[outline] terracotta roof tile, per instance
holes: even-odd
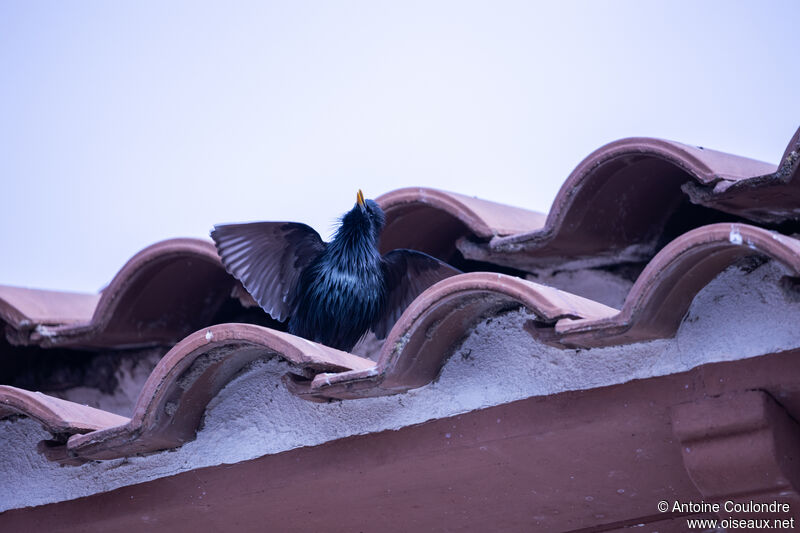
[[[796,275],[800,275],[800,240],[747,224],[716,224],[695,229],[679,237],[659,252],[648,264],[630,291],[619,314],[595,319],[562,319],[556,326],[560,341],[568,346],[589,347],[631,343],[674,336],[693,299],[700,290],[722,271],[744,257],[759,255],[779,261]]]
[[[451,277],[438,283],[421,294],[403,314],[386,339],[375,368],[335,374],[323,373],[315,377],[307,394],[329,398],[349,398],[393,394],[425,385],[435,379],[444,364],[458,344],[479,321],[523,306],[535,314],[539,323],[553,325],[558,319],[567,318],[601,319],[618,313],[615,309],[556,289],[502,274],[482,273],[470,273]],[[545,342],[549,340],[547,328],[531,328],[531,334],[538,336]]]
[[[686,183],[684,189],[693,202],[738,215],[751,220],[764,223],[779,223],[800,218],[800,128],[798,128],[786,149],[779,165],[775,171],[742,179],[732,180],[724,179],[712,184]]]
[[[543,226],[546,216],[540,213],[451,192],[421,187],[413,187],[395,190],[380,196],[376,200],[386,212],[386,224],[381,237],[381,248],[383,253],[398,248],[416,249],[447,260],[454,253],[457,239],[468,236],[482,240],[536,230]],[[436,227],[436,231],[429,230]]]
[[[175,346],[157,365],[145,384],[135,407],[133,416],[128,424],[70,438],[68,448],[70,454],[83,458],[104,459],[154,451],[178,446],[193,439],[207,404],[223,386],[248,364],[257,359],[266,359],[278,356],[287,361],[299,375],[309,376],[320,371],[339,371],[374,367],[373,362],[284,333],[248,324],[221,324],[192,334]]]
[[[31,344],[43,346],[96,347],[126,347],[178,342],[181,337],[207,324],[224,299],[230,295],[235,282],[224,272],[212,242],[198,239],[169,239],[145,248],[128,261],[98,296],[0,287],[0,315],[12,328],[8,336],[14,344]]]
[[[55,435],[70,435],[90,432],[114,426],[128,422],[127,418],[90,407],[59,399],[37,392],[33,392],[0,384],[0,419],[16,414],[21,414],[37,420],[46,430]]]
[[[31,329],[39,325],[58,325],[90,322],[100,296],[96,294],[91,294],[33,289],[0,285],[0,319],[15,329]]]
[[[556,267],[563,269],[576,262],[581,265],[598,265],[647,259],[655,253],[658,242],[670,219],[683,208],[682,223],[686,225],[690,218],[720,218],[719,214],[698,212],[698,208],[691,209],[689,198],[682,188],[687,182],[702,187],[714,187],[720,183],[743,185],[760,176],[775,176],[776,166],[747,158],[665,140],[646,138],[629,138],[607,144],[585,158],[569,176],[559,191],[543,227],[511,235],[494,237],[489,242],[477,243],[464,239],[459,240],[458,248],[468,258],[525,269]],[[749,209],[730,209],[735,215],[746,216]],[[718,209],[717,202],[708,199],[705,204]],[[798,216],[789,212],[783,218]]]
[[[237,285],[223,269],[212,244],[200,239],[176,239],[157,243],[134,256],[99,295],[82,295],[0,287],[0,314],[11,342],[46,349],[51,347],[96,348],[176,344],[157,364],[142,388],[130,419],[12,387],[0,387],[0,418],[17,412],[34,418],[57,438],[40,449],[51,459],[71,464],[93,459],[108,459],[172,448],[193,439],[208,402],[240,371],[255,360],[281,357],[293,368],[284,381],[291,391],[307,400],[320,401],[397,394],[432,382],[465,335],[480,321],[523,307],[533,314],[524,329],[539,341],[559,347],[596,347],[636,342],[673,336],[697,292],[726,268],[743,258],[758,255],[779,261],[794,274],[800,274],[800,240],[738,221],[703,225],[726,211],[745,217],[771,216],[782,220],[796,216],[792,206],[797,166],[797,148],[788,149],[781,168],[740,157],[663,140],[638,138],[616,141],[594,152],[578,166],[561,189],[548,216],[443,191],[421,188],[400,189],[377,198],[388,214],[382,247],[413,247],[448,260],[462,250],[466,257],[521,268],[564,268],[572,264],[595,265],[634,260],[649,260],[619,310],[573,294],[512,276],[490,272],[474,272],[448,278],[425,291],[405,311],[381,347],[377,363],[268,328],[242,323],[211,325]],[[662,246],[672,216],[691,214],[671,243]],[[690,199],[707,207],[692,206]]]

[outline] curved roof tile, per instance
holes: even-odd
[[[711,185],[687,183],[683,188],[691,198],[693,202],[738,215],[761,223],[779,223],[788,220],[796,220],[800,218],[800,129],[799,127],[787,146],[779,166],[775,172],[739,180],[723,180]]]
[[[562,186],[554,201],[544,226],[531,231],[493,238],[489,244],[476,244],[462,240],[458,247],[467,258],[493,262],[519,268],[564,267],[571,260],[581,260],[585,266],[645,259],[654,253],[653,248],[669,217],[687,198],[681,188],[687,181],[710,187],[720,182],[732,183],[775,172],[776,166],[764,162],[671,141],[648,138],[629,138],[612,142],[593,152],[578,165]]]
[[[216,325],[193,333],[176,345],[162,358],[145,383],[135,406],[132,418],[126,423],[85,434],[72,436],[67,443],[67,455],[74,458],[87,459],[109,459],[177,447],[193,439],[209,401],[240,371],[254,360],[281,357],[297,370],[300,375],[310,376],[321,371],[334,372],[372,368],[375,363],[354,355],[323,346],[292,335],[253,325],[236,323]]]
[[[469,235],[484,240],[500,235],[507,235],[530,231],[542,227],[546,218],[544,214],[516,207],[496,203],[456,193],[421,187],[411,187],[395,190],[380,196],[376,200],[386,213],[386,223],[381,238],[382,253],[398,248],[416,249],[447,260],[455,249],[455,243],[458,238]]]
[[[96,294],[92,294],[34,289],[0,285],[0,319],[14,329],[30,329],[38,325],[55,325],[87,322],[91,319],[100,296]]]
[[[394,394],[425,385],[435,379],[442,367],[459,343],[477,323],[486,318],[522,306],[533,312],[542,323],[551,324],[562,318],[599,318],[616,314],[616,310],[593,301],[549,287],[502,274],[480,272],[454,276],[440,282],[426,290],[408,307],[385,340],[376,367],[335,374],[323,373],[316,376],[305,394],[328,398],[350,398]],[[531,333],[548,342],[550,328],[532,329]]]
[[[704,226],[685,233],[662,249],[642,272],[619,311],[587,299],[511,276],[483,272],[453,276],[427,289],[407,308],[384,342],[377,363],[278,331],[247,324],[221,324],[197,331],[176,344],[161,360],[146,381],[130,419],[12,387],[0,386],[0,417],[17,413],[33,417],[57,437],[43,450],[49,458],[67,463],[126,456],[176,447],[194,438],[208,402],[243,368],[256,359],[281,357],[295,369],[285,382],[293,392],[309,400],[346,399],[399,393],[431,382],[464,337],[480,321],[523,305],[537,317],[525,328],[540,341],[558,346],[595,347],[673,336],[696,293],[716,275],[742,257],[760,254],[780,261],[796,274],[800,273],[800,241],[753,226],[727,223]],[[685,190],[698,202],[738,214],[759,213],[778,205],[784,216],[794,216],[776,195],[787,193],[791,202],[798,165],[798,129],[780,168],[740,157],[656,139],[623,139],[595,151],[576,168],[560,191],[549,216],[442,191],[420,188],[399,189],[377,198],[388,215],[382,242],[383,248],[412,247],[448,260],[458,245],[468,258],[487,259],[512,266],[542,264],[581,258],[599,262],[652,255],[654,241],[677,204],[686,202]],[[17,342],[44,346],[117,347],[172,342],[208,323],[234,286],[210,242],[196,239],[171,239],[146,248],[131,259],[98,296],[0,287],[0,315]]]
[[[12,326],[11,341],[18,344],[37,344],[43,346],[101,347],[122,347],[175,342],[188,333],[207,324],[233,288],[234,280],[224,271],[212,242],[198,239],[180,238],[161,241],[142,250],[128,261],[98,296],[55,293],[25,289],[0,288],[0,310],[13,310],[0,315]],[[27,323],[36,325],[35,329],[18,327]]]
[[[598,318],[564,319],[556,323],[556,332],[564,346],[592,347],[624,344],[674,336],[695,295],[716,276],[739,259],[749,256],[760,255],[779,261],[796,275],[800,275],[800,240],[750,225],[722,223],[706,226],[690,231],[676,239],[660,251],[648,264],[631,289],[620,312],[616,315]]]
[[[795,273],[800,273],[800,241],[745,224],[715,224],[691,231],[666,246],[642,273],[619,311],[590,300],[515,277],[493,273],[471,273],[450,277],[424,291],[399,318],[383,346],[377,363],[281,332],[249,324],[221,324],[193,333],[172,348],[157,365],[142,389],[131,419],[11,387],[0,387],[1,416],[17,413],[31,416],[61,440],[68,436],[67,444],[52,440],[41,450],[50,458],[70,465],[93,459],[109,459],[177,447],[193,439],[208,403],[237,373],[253,360],[281,357],[296,369],[285,381],[292,391],[308,400],[346,399],[399,393],[431,382],[469,330],[480,321],[524,305],[537,317],[526,329],[542,342],[559,346],[592,347],[635,342],[674,335],[696,292],[738,258],[759,254],[781,261]]]
[[[98,409],[56,398],[37,392],[33,392],[5,385],[0,385],[0,419],[16,414],[20,414],[35,419],[49,432],[54,435],[69,435],[85,433],[118,425],[128,422],[127,418]]]

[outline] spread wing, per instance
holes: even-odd
[[[274,318],[281,321],[286,320],[292,312],[290,299],[301,272],[315,258],[325,250],[326,245],[315,230],[305,224],[285,222],[259,222],[255,223],[216,225],[211,234],[226,270],[240,281],[262,308]]]
[[[375,323],[372,328],[378,338],[383,339],[413,300],[426,289],[437,282],[461,272],[457,269],[433,257],[421,252],[404,249],[396,249],[384,255],[382,264],[387,293],[384,311]]]

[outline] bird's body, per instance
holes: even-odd
[[[294,294],[295,310],[288,323],[288,332],[331,346],[353,346],[371,326],[384,307],[385,282],[381,264],[382,258],[372,241],[372,236],[363,232],[355,232],[342,226],[334,239],[327,247],[302,273]]]
[[[440,279],[456,274],[457,270],[423,253],[410,250],[395,250],[382,257],[378,249],[379,236],[384,224],[384,213],[373,200],[365,200],[359,190],[358,200],[353,209],[344,215],[333,240],[325,244],[313,229],[303,224],[272,222],[215,226],[212,235],[226,269],[239,279],[264,310],[278,320],[288,319],[287,329],[290,333],[343,350],[349,350],[371,329],[382,339],[410,301],[423,290]]]

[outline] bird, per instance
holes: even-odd
[[[353,208],[341,216],[332,240],[326,243],[312,227],[298,222],[259,222],[214,225],[211,235],[225,269],[239,281],[264,311],[278,321],[287,321],[288,333],[343,351],[350,351],[371,329],[378,339],[384,339],[407,306],[424,290],[437,282],[462,272],[445,262],[419,251],[407,249],[395,249],[382,256],[379,251],[380,234],[385,224],[385,214],[376,201],[365,198],[359,188]]]

